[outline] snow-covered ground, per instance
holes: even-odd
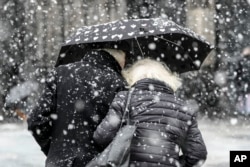
[[[208,158],[203,167],[229,167],[229,150],[250,150],[250,125],[243,122],[233,119],[228,121],[217,121],[199,120],[199,126],[204,138],[208,151]],[[0,124],[0,166],[9,167],[43,167],[44,165],[45,157],[36,143],[29,132],[26,130],[27,126],[26,124],[16,125],[18,124]]]
[[[36,143],[32,137],[32,135],[27,131],[26,124],[2,124],[4,125],[0,125],[0,166],[3,167],[44,167],[45,157]]]
[[[201,131],[208,150],[208,157],[206,162],[203,167],[229,167],[229,156],[230,151],[242,150],[246,150],[250,151],[250,122],[248,121],[244,121],[235,119],[231,119],[227,121],[216,121],[200,120],[199,123],[199,127]]]

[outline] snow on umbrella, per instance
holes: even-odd
[[[122,20],[96,25],[83,27],[77,30],[76,34],[63,44],[57,61],[56,66],[73,62],[80,60],[86,51],[97,48],[115,48],[123,50],[129,55],[131,55],[131,61],[141,58],[148,57],[163,61],[174,71],[180,73],[199,69],[203,61],[212,49],[212,46],[203,38],[189,29],[181,26],[172,21],[162,18],[151,18],[149,19],[140,19]]]

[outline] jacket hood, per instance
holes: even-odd
[[[112,55],[110,55],[107,51],[101,50],[94,50],[86,53],[82,59],[82,61],[87,61],[92,64],[96,66],[100,66],[102,68],[111,68],[116,71],[116,72],[121,73],[121,69],[122,70],[119,64]]]
[[[163,91],[168,93],[170,94],[174,94],[174,92],[172,88],[170,88],[170,86],[159,80],[146,78],[144,79],[142,79],[138,81],[133,85],[131,86],[135,88],[135,89],[146,90]]]

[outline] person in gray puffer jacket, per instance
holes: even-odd
[[[130,167],[155,167],[173,167],[171,166],[183,167],[202,166],[206,160],[207,154],[207,150],[197,123],[197,113],[192,111],[192,107],[176,97],[174,92],[180,87],[181,83],[180,79],[169,70],[164,64],[154,60],[148,59],[142,59],[137,62],[127,69],[123,71],[123,75],[133,90],[129,107],[129,114],[131,121],[136,124],[137,128],[132,141],[130,160]],[[106,116],[98,126],[94,134],[94,140],[99,144],[105,146],[111,142],[119,129],[125,106],[125,102],[127,98],[128,91],[120,91],[115,97]]]

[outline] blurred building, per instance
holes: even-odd
[[[249,45],[250,43],[250,1],[248,0],[235,0],[231,1],[225,0],[216,0],[215,3],[215,12],[216,10],[215,24],[216,30],[215,28],[216,37],[217,53],[221,55],[222,56],[230,57],[231,56],[239,56],[239,55],[243,48]]]

